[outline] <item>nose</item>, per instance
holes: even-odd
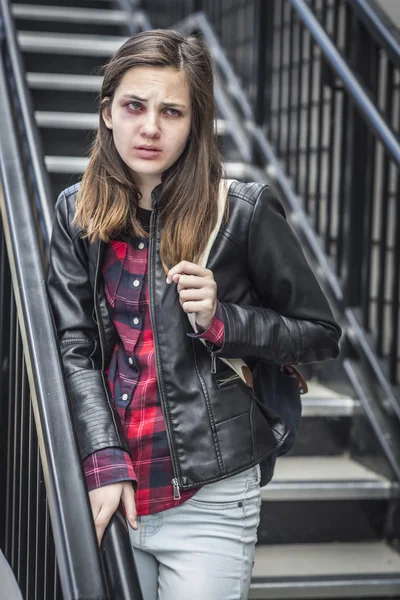
[[[140,131],[141,135],[146,137],[153,138],[159,137],[160,133],[160,129],[158,119],[158,117],[156,113],[152,111],[148,111],[144,118]]]

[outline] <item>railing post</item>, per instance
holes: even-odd
[[[349,306],[360,306],[362,302],[362,293],[368,293],[368,290],[363,290],[363,277],[365,242],[365,236],[367,235],[369,196],[372,192],[368,184],[369,174],[366,168],[373,169],[374,163],[370,155],[373,150],[370,143],[369,130],[357,109],[352,102],[349,102],[348,113],[348,121],[346,129],[346,145],[348,149],[348,154],[344,173],[345,181],[345,204],[346,218],[344,236],[345,247],[344,266],[344,295],[345,303]],[[354,13],[349,14],[349,9],[346,5],[350,24],[350,64],[356,74],[366,80],[370,64],[365,59],[368,54],[369,42],[364,30],[360,25]]]
[[[268,3],[263,0],[257,0],[255,7],[256,45],[256,63],[255,68],[256,88],[255,111],[255,120],[258,126],[262,126],[269,122],[271,111],[272,85],[271,87],[272,75],[272,67],[274,10],[275,2]]]
[[[9,268],[2,221],[0,216],[0,457],[0,478],[3,483],[1,487],[0,500],[0,507],[6,507],[7,489],[6,485],[7,473],[7,466],[6,462],[7,452],[7,433],[8,413],[7,400],[9,396],[10,341],[10,325],[11,285]],[[0,548],[5,549],[6,537],[6,524],[4,519],[0,517]]]

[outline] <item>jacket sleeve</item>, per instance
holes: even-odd
[[[50,247],[50,255],[48,279],[48,292],[58,336],[74,421],[82,459],[97,450],[108,447],[118,447],[128,451],[121,429],[119,419],[111,402],[101,366],[101,358],[98,327],[93,317],[94,311],[93,289],[89,277],[88,259],[86,247],[80,235],[80,230],[70,224],[72,213],[68,208],[67,198],[63,192],[58,199]]]
[[[337,357],[339,352],[338,342],[342,331],[335,321],[328,303],[313,273],[306,260],[298,240],[287,222],[284,209],[270,186],[265,186],[256,201],[249,227],[248,248],[248,262],[251,279],[260,301],[260,306],[240,306],[235,304],[221,303],[224,315],[224,345],[216,354],[223,357],[238,358],[252,357],[265,359],[277,364],[300,364],[316,362]]]

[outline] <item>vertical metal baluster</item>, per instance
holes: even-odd
[[[13,426],[15,406],[12,398],[12,394],[15,366],[15,352],[16,326],[16,311],[12,287],[10,287],[9,292],[10,303],[9,328],[9,368],[8,395],[7,399],[8,407],[7,434],[7,442],[6,489],[5,532],[5,548],[4,553],[8,561],[11,563],[13,551],[13,526],[12,519],[13,495],[13,476],[14,472],[13,457]]]
[[[296,138],[296,151],[295,180],[296,191],[301,194],[301,159],[304,152],[302,148],[302,133],[303,129],[302,125],[303,121],[303,78],[304,74],[303,67],[304,37],[304,27],[300,19],[297,19],[298,25],[298,41],[299,45],[298,54],[298,73],[297,84],[298,88],[297,101],[297,115]]]
[[[8,492],[7,496],[6,515],[6,538],[5,555],[11,566],[14,570],[13,560],[14,550],[14,517],[13,513],[14,501],[14,475],[15,471],[14,458],[14,422],[15,406],[13,394],[15,374],[16,337],[17,321],[16,310],[13,292],[11,289],[10,332],[10,346],[9,395],[8,400],[9,404],[8,411],[8,425],[7,429],[8,433],[7,466],[7,488]]]
[[[266,116],[269,122],[270,115],[271,86],[266,84],[267,80],[270,82],[271,72],[271,56],[266,54],[271,52],[273,35],[273,15],[271,15],[271,11],[267,9],[266,3],[258,0],[255,24],[257,35],[257,45],[254,87],[256,91],[255,106],[255,117],[256,123],[260,126],[264,125]]]
[[[366,179],[365,210],[366,214],[365,219],[365,230],[363,253],[364,258],[363,263],[361,285],[362,289],[361,302],[362,326],[369,332],[371,325],[371,297],[373,254],[373,231],[375,204],[375,188],[377,160],[377,144],[375,135],[369,130],[367,140],[367,150]],[[368,58],[369,72],[369,90],[378,90],[379,70],[378,72],[379,58],[379,48],[371,39]]]
[[[397,174],[395,197],[395,231],[398,234],[394,236],[395,240],[393,252],[392,270],[393,270],[392,276],[391,305],[391,329],[392,333],[390,346],[389,369],[390,380],[393,385],[397,385],[400,383],[399,360],[399,331],[400,325],[399,321],[400,299],[400,211],[400,171]]]
[[[352,136],[351,143],[352,152],[349,157],[346,174],[346,216],[347,220],[345,244],[346,248],[346,278],[344,286],[344,296],[348,306],[361,306],[362,298],[362,273],[365,260],[363,253],[365,242],[367,215],[365,207],[365,200],[369,191],[367,184],[366,169],[369,164],[368,147],[369,129],[365,121],[353,104],[351,111],[352,130],[348,134]],[[369,51],[369,36],[362,24],[358,20],[357,16],[352,14],[352,39],[350,57],[350,65],[363,82],[369,78],[369,66],[365,61],[365,57]]]
[[[20,454],[19,433],[21,417],[22,395],[22,384],[23,372],[22,368],[23,356],[23,349],[19,325],[17,322],[16,340],[15,365],[16,363],[15,376],[13,390],[13,399],[15,407],[13,429],[14,429],[13,436],[14,471],[13,476],[13,505],[12,509],[13,531],[13,540],[12,567],[16,576],[19,581],[19,574],[18,570],[20,546],[20,535],[19,506],[21,493],[20,486]]]
[[[57,565],[54,541],[52,528],[49,509],[49,505],[46,498],[46,564],[46,572],[45,576],[46,586],[46,597],[50,600],[54,600],[55,576]]]
[[[35,518],[36,512],[35,475],[37,467],[37,439],[33,411],[32,400],[30,397],[29,408],[28,452],[29,459],[28,482],[28,500],[26,509],[28,517],[27,530],[27,578],[24,598],[27,600],[33,600],[35,596],[35,549],[36,531],[37,523]]]
[[[268,131],[269,136],[271,133],[272,103],[273,93],[272,89],[273,85],[274,45],[274,39],[275,33],[274,28],[276,5],[274,2],[267,8],[266,2],[259,2],[263,8],[261,15],[263,24],[260,28],[260,34],[264,39],[264,60],[263,58],[264,65],[261,65],[259,70],[264,74],[263,79],[265,88],[262,94],[264,99],[262,112],[260,111],[258,124],[264,127],[264,131]],[[258,80],[258,87],[262,86],[262,81]],[[265,17],[262,16],[266,13]]]
[[[289,4],[288,11],[288,16],[289,20],[288,24],[289,38],[288,59],[287,74],[287,131],[285,157],[286,170],[289,175],[291,172],[291,147],[292,125],[292,93],[293,87],[292,83],[293,75],[293,63],[294,33],[294,15],[291,7]]]
[[[271,56],[273,60],[271,66],[271,87],[270,91],[271,95],[271,113],[270,120],[268,124],[268,130],[270,138],[277,151],[279,128],[279,84],[280,46],[280,41],[281,31],[279,26],[280,18],[280,7],[276,2],[273,17],[273,21],[272,28],[273,32],[272,43],[274,50]]]
[[[279,72],[278,95],[277,109],[278,113],[277,147],[278,155],[281,156],[282,152],[282,134],[283,126],[282,128],[283,112],[282,106],[283,98],[284,65],[284,52],[285,30],[284,28],[286,0],[281,0],[280,25],[280,39],[279,62]]]
[[[309,55],[308,82],[306,102],[307,108],[307,117],[306,121],[307,125],[306,146],[305,175],[304,198],[305,211],[310,216],[310,177],[311,165],[312,147],[311,149],[312,141],[312,131],[313,109],[314,70],[314,44],[312,36],[308,31],[309,45],[308,43]],[[312,5],[314,8],[314,1]]]
[[[323,160],[323,155],[326,151],[324,145],[325,113],[324,91],[323,80],[323,57],[321,52],[319,55],[319,77],[318,88],[317,111],[318,116],[317,123],[316,168],[315,204],[315,213],[314,226],[317,234],[321,234],[321,206],[322,202],[321,193],[322,171],[325,164]],[[321,23],[326,30],[326,3],[324,0],[322,6]]]
[[[11,282],[8,259],[2,223],[0,218],[0,363],[1,367],[0,372],[0,459],[0,475],[2,483],[0,495],[0,504],[3,508],[2,517],[0,524],[0,548],[8,555],[7,531],[9,499],[8,500],[9,480],[9,450],[8,446],[9,438],[9,432],[8,428],[9,420],[10,391],[10,363],[11,359],[10,352],[10,327],[12,296]]]
[[[382,156],[382,168],[383,172],[382,181],[382,187],[380,213],[380,227],[379,238],[378,261],[378,276],[377,307],[376,323],[377,339],[377,352],[380,357],[383,357],[384,345],[384,324],[385,302],[386,273],[387,249],[387,241],[386,237],[387,233],[388,213],[388,188],[389,166],[390,164],[388,156],[384,150]]]
[[[62,597],[61,588],[57,560],[55,560],[54,565],[54,570],[53,579],[54,583],[53,590],[53,596],[54,600],[62,600]]]
[[[337,85],[336,78],[330,67],[327,67],[332,78],[330,90],[329,123],[328,161],[326,212],[326,231],[324,241],[324,248],[327,255],[331,257],[333,239],[337,240],[337,231],[333,232],[334,216],[334,205],[333,201],[334,187],[334,174],[336,170],[335,163],[336,145],[339,139],[336,127],[337,97]],[[335,44],[338,45],[339,16],[340,6],[339,7],[340,0],[335,0],[332,8],[333,12],[333,25],[332,38]]]
[[[19,487],[20,491],[19,504],[19,512],[18,519],[20,523],[18,541],[19,551],[17,577],[21,589],[24,589],[26,585],[27,559],[27,503],[29,492],[27,485],[27,477],[29,469],[28,439],[29,415],[29,385],[24,357],[22,354],[22,374],[21,397],[21,416],[19,426],[20,461],[19,476]]]
[[[338,231],[336,261],[336,271],[340,279],[343,274],[343,265],[345,241],[345,224],[348,208],[346,202],[347,189],[352,186],[351,168],[352,154],[352,145],[353,117],[354,108],[347,92],[343,92],[342,111],[341,127],[342,125],[341,138],[340,165],[338,175],[340,183],[339,188],[338,217]],[[345,35],[344,48],[344,55],[348,57],[352,42],[352,24],[350,8],[345,3],[344,10]]]
[[[385,293],[387,272],[385,267],[388,259],[387,239],[388,229],[389,201],[390,158],[385,151],[383,157],[382,198],[381,196],[380,216],[379,253],[378,263],[379,267],[379,278],[377,304],[377,351],[379,356],[383,356],[384,349],[385,329]],[[386,119],[390,122],[392,118],[393,110],[393,78],[394,74],[393,63],[389,60],[387,64],[386,108],[385,113]]]
[[[50,523],[48,502],[46,497],[45,505],[44,524],[44,564],[45,568],[44,575],[44,600],[53,600],[50,595],[52,588],[50,579],[53,573],[53,568],[54,564],[52,559],[54,558],[54,549],[52,554],[51,541],[51,527]]]
[[[35,551],[36,555],[35,568],[36,573],[35,574],[36,579],[35,584],[35,600],[45,600],[45,585],[44,581],[45,573],[45,530],[46,508],[45,486],[40,457],[40,453],[38,448],[37,459],[36,484],[36,494],[37,498],[36,513],[37,526],[36,531],[36,546]]]

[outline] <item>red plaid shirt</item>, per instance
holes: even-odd
[[[83,462],[88,490],[125,480],[134,480],[136,489],[135,499],[138,515],[154,513],[179,505],[194,495],[199,488],[182,492],[180,500],[174,500],[172,481],[174,477],[157,383],[153,334],[150,321],[147,279],[148,249],[148,240],[121,236],[109,244],[103,266],[105,292],[114,324],[119,335],[119,340],[114,349],[110,364],[106,371],[111,393],[127,439],[131,455],[119,448],[107,448],[91,454]],[[216,315],[207,331],[198,336],[208,340],[219,346],[222,346],[224,330],[219,303]],[[147,228],[151,212],[141,209],[140,214],[144,227]]]

